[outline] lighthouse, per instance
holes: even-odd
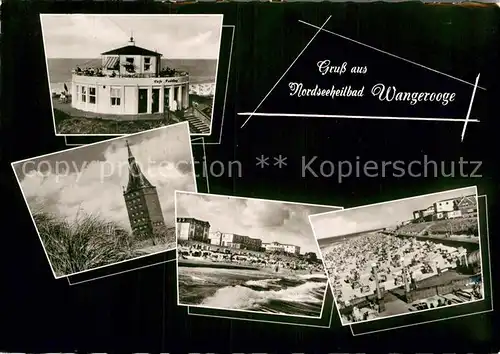
[[[123,194],[133,234],[139,240],[151,239],[158,235],[158,230],[162,231],[165,227],[165,223],[158,194],[155,186],[147,179],[135,158],[127,141],[126,144],[128,155],[129,173],[127,186],[123,189]]]

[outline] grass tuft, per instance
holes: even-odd
[[[35,212],[33,217],[54,271],[58,277],[83,271],[137,257],[145,253],[138,251],[134,244],[134,239],[128,231],[114,222],[108,222],[97,216],[85,214],[79,215],[71,222],[45,212]]]

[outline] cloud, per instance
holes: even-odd
[[[48,58],[94,58],[99,57],[100,53],[126,45],[131,35],[133,35],[136,45],[162,53],[166,59],[218,59],[221,36],[222,15],[187,15],[183,16],[167,15],[159,16],[155,15],[143,16],[110,16],[82,14],[63,15],[43,14],[41,18],[46,54]]]
[[[128,217],[125,206],[122,188],[128,183],[128,156],[124,139],[130,140],[131,149],[145,176],[157,189],[166,224],[172,227],[175,223],[174,214],[174,190],[196,191],[188,130],[184,124],[139,134],[102,143],[106,145],[103,154],[104,158],[98,161],[83,161],[78,171],[72,173],[58,174],[54,170],[44,176],[40,173],[33,172],[22,179],[20,185],[32,212],[40,208],[69,219],[75,218],[80,213],[98,214],[107,220],[115,221],[130,229]],[[62,161],[65,156],[64,152],[57,157]],[[85,154],[86,146],[77,151]],[[39,165],[41,158],[34,162]],[[188,171],[186,165],[191,167]]]
[[[318,249],[308,219],[309,214],[339,209],[334,207],[317,207],[304,204],[300,204],[253,199],[248,199],[222,196],[199,194],[184,193],[178,192],[176,196],[177,217],[191,217],[210,222],[212,232],[218,231],[232,233],[258,238],[265,242],[276,242],[299,245],[302,253],[311,251],[318,254]]]

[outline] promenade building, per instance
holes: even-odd
[[[232,233],[224,233],[217,231],[209,235],[211,245],[214,245],[233,248],[240,249],[255,251],[261,251],[262,247],[262,240],[257,238],[252,238],[248,236],[239,235]]]
[[[194,218],[190,218],[178,217],[176,221],[177,237],[180,240],[198,241],[199,242],[210,243],[209,237],[210,223],[206,221],[199,220]]]
[[[437,201],[427,208],[422,210],[417,210],[413,212],[413,222],[425,222],[446,219],[477,217],[477,203],[476,196],[472,195],[473,196],[466,196]]]
[[[297,255],[301,254],[300,253],[300,247],[295,245],[287,244],[282,244],[278,242],[274,242],[270,243],[267,243],[263,244],[263,248],[268,252],[282,252]]]

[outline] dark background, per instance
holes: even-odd
[[[54,280],[11,168],[11,162],[65,149],[64,138],[54,136],[39,18],[39,12],[138,13],[224,13],[224,25],[236,25],[235,39],[221,145],[206,145],[207,161],[241,161],[243,176],[210,177],[210,193],[262,198],[350,207],[474,185],[478,186],[480,194],[488,194],[493,280],[498,273],[496,228],[498,181],[498,66],[500,62],[500,7],[472,8],[404,3],[397,4],[311,3],[272,4],[268,3],[202,3],[189,5],[101,2],[10,2],[2,7],[2,106],[0,147],[2,194],[2,282],[0,290],[0,350],[33,352],[88,351],[293,352],[363,352],[376,350],[421,352],[498,351],[498,315],[490,313],[358,337],[352,337],[349,327],[342,328],[334,321],[331,330],[191,316],[176,304],[175,262],[69,287],[66,280]],[[481,72],[480,84],[489,91],[478,90],[471,117],[482,121],[468,125],[464,142],[459,142],[463,123],[352,120],[341,119],[273,117],[253,117],[244,128],[239,128],[246,118],[235,114],[253,110],[317,30],[297,22],[301,20],[320,26],[330,14],[332,19],[324,28],[470,82]],[[330,114],[403,115],[429,117],[465,117],[472,87],[322,32],[258,111]],[[287,96],[287,81],[322,82],[328,86],[328,78],[319,79],[314,66],[316,61],[329,58],[333,61],[368,66],[365,93],[377,81],[394,84],[402,89],[457,92],[457,103],[443,111],[436,105],[420,104],[415,108],[400,104],[378,104],[372,99],[350,101],[309,99],[299,103]],[[424,155],[435,161],[483,161],[479,178],[454,177],[394,178],[349,177],[339,183],[337,178],[303,178],[300,173],[300,156],[334,161],[347,160],[403,161],[422,160]],[[270,157],[281,155],[288,157],[286,168],[256,168],[254,159],[261,154]],[[195,148],[196,160],[202,159],[202,149]],[[199,180],[199,191],[206,191],[204,182]]]

